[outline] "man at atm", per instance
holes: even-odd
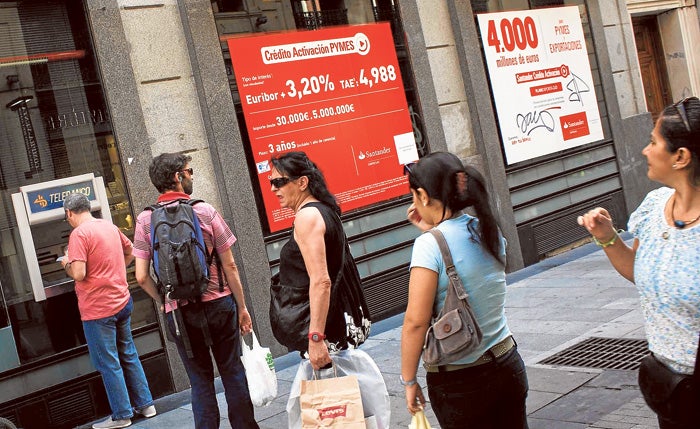
[[[126,277],[126,266],[134,259],[130,240],[111,222],[93,217],[90,211],[90,201],[83,193],[75,192],[66,197],[63,205],[67,221],[73,229],[70,235],[66,253],[61,262],[68,276],[75,280],[75,288],[84,331],[92,363],[101,374],[112,413],[106,420],[93,424],[94,429],[129,427],[135,412],[149,418],[156,414],[152,396],[132,337],[130,320],[133,304]],[[130,403],[130,396],[135,403]]]

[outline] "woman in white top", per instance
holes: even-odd
[[[609,213],[603,208],[595,208],[579,218],[579,222],[593,235],[594,242],[602,247],[613,265],[622,276],[635,283],[639,291],[649,348],[653,355],[640,370],[639,379],[642,392],[649,405],[657,414],[661,429],[674,429],[697,428],[700,423],[700,380],[692,381],[697,355],[700,324],[700,100],[692,96],[664,109],[651,134],[651,141],[642,152],[648,163],[648,178],[665,186],[649,193],[630,218],[628,228],[635,238],[631,247],[618,237]],[[662,389],[662,385],[668,386],[675,373],[686,377],[674,377],[681,381],[670,389]]]

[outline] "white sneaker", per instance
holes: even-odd
[[[125,428],[131,425],[131,419],[127,418],[128,419],[121,419],[113,420],[111,416],[107,418],[107,419],[92,425],[92,429],[104,429],[121,428]]]
[[[154,417],[157,413],[156,409],[154,405],[150,405],[141,409],[135,409],[136,413],[140,414],[145,417],[148,418]]]

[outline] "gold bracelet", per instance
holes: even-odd
[[[614,245],[617,240],[619,236],[619,234],[617,234],[625,231],[620,229],[621,230],[615,231],[615,232],[614,236],[609,240],[605,242],[602,242],[598,240],[595,236],[592,236],[592,242],[602,248],[605,248]]]

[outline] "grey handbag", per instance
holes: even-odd
[[[434,228],[429,231],[435,238],[440,248],[449,280],[448,289],[443,308],[433,322],[426,333],[423,351],[423,360],[426,365],[433,366],[439,366],[448,364],[458,360],[475,350],[481,343],[483,335],[468,301],[468,295],[455,268],[448,245],[443,235],[439,230]]]

